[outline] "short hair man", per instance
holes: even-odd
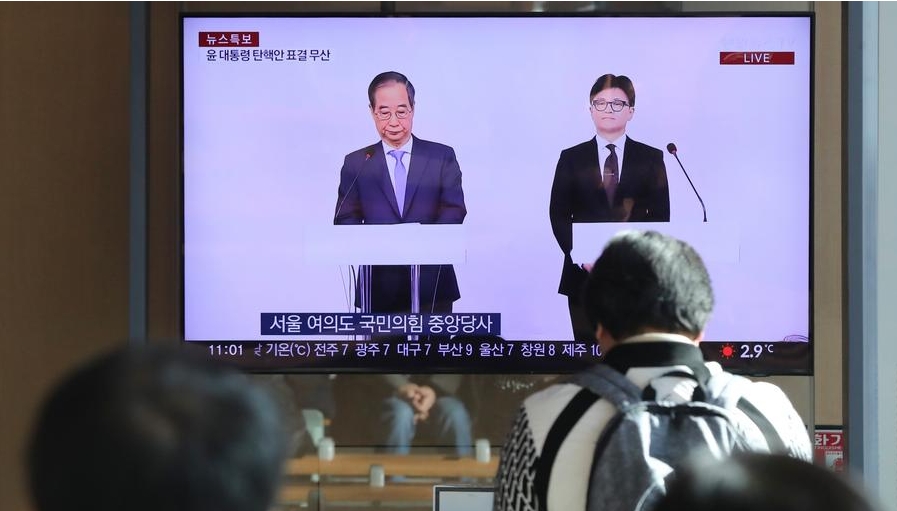
[[[686,243],[657,232],[624,231],[611,239],[592,268],[586,286],[584,303],[604,358],[601,362],[622,373],[639,388],[653,387],[658,401],[683,402],[689,400],[697,384],[694,378],[668,373],[704,365],[711,375],[724,372],[717,362],[705,363],[698,345],[713,307],[714,300],[708,273],[699,255]],[[585,509],[591,465],[598,437],[616,410],[610,402],[601,398],[590,406],[559,446],[544,495],[538,495],[534,483],[541,468],[539,461],[548,433],[569,402],[583,388],[573,383],[560,383],[532,395],[525,400],[502,452],[495,506],[495,511],[552,510],[576,511]],[[748,383],[749,387],[742,397],[768,421],[790,455],[809,460],[811,456],[809,436],[802,421],[781,389],[766,383]],[[539,501],[547,502],[547,510],[540,507]],[[614,492],[612,482],[606,491]],[[628,477],[624,471],[618,477]]]
[[[550,197],[549,214],[553,232],[564,257],[562,272],[558,292],[567,296],[574,340],[589,341],[593,338],[580,301],[580,292],[588,271],[570,258],[573,245],[572,223],[577,222],[668,222],[670,218],[670,204],[668,184],[662,151],[630,138],[626,132],[628,124],[635,114],[636,95],[632,81],[625,75],[604,74],[596,80],[589,91],[589,111],[597,134],[591,139],[562,151],[557,164]]]
[[[180,353],[157,350],[119,350],[93,361],[73,373],[55,388],[41,409],[30,443],[28,461],[32,496],[36,511],[95,511],[267,511],[272,504],[280,481],[287,445],[277,407],[272,399],[239,373]]]
[[[370,114],[380,138],[377,142],[346,155],[341,171],[333,224],[389,224],[410,223],[433,224],[462,224],[467,213],[462,186],[462,174],[453,147],[421,139],[412,134],[415,111],[415,89],[406,76],[393,70],[374,76],[368,88]],[[411,312],[410,266],[373,266],[371,278],[371,312]],[[421,313],[450,313],[460,294],[453,265],[421,265],[419,278],[420,308]]]
[[[462,185],[462,174],[453,147],[419,138],[412,133],[415,110],[415,89],[409,79],[399,72],[387,71],[374,76],[368,88],[370,114],[381,140],[346,155],[341,171],[333,224],[462,224],[467,213]],[[384,445],[392,453],[407,454],[420,426],[434,429],[440,443],[455,446],[459,456],[468,455],[472,450],[470,417],[464,403],[453,394],[460,384],[460,377],[440,375],[415,381],[408,375],[380,376],[368,390],[370,399],[365,401],[366,415],[379,417],[378,424]],[[372,266],[370,312],[411,312],[411,274],[409,266]],[[420,313],[451,313],[460,293],[454,266],[450,265],[421,265],[419,279]],[[356,306],[361,304],[356,291]]]

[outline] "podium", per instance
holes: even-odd
[[[406,265],[411,267],[411,313],[420,313],[420,265],[461,264],[466,262],[466,232],[463,224],[426,224],[405,223],[388,225],[366,224],[314,226],[307,229],[303,241],[303,255],[306,261],[313,264],[359,265],[359,289],[361,297],[361,313],[371,313],[371,267],[375,265]]]
[[[626,230],[651,230],[663,233],[689,243],[698,253],[705,262],[738,263],[740,256],[740,233],[737,225],[724,222],[684,222],[680,222],[584,223],[573,223],[573,249],[571,255],[575,263],[593,263],[601,253],[605,245],[616,233]]]

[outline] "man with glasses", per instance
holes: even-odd
[[[374,144],[348,154],[345,158],[341,173],[334,219],[334,224],[387,224],[410,223],[433,224],[461,224],[466,216],[461,171],[453,149],[449,146],[420,139],[412,134],[416,92],[410,81],[401,73],[390,71],[375,76],[367,90],[372,118],[381,140]],[[410,312],[410,269],[406,266],[379,266],[373,268],[371,306],[372,312]],[[452,265],[422,265],[420,273],[420,312],[425,313],[446,313],[452,311],[452,303],[461,297]]]
[[[589,268],[573,263],[571,255],[573,246],[572,223],[577,222],[668,222],[670,218],[669,191],[662,151],[632,139],[626,135],[627,123],[633,118],[635,105],[635,91],[630,78],[622,75],[605,74],[596,80],[589,93],[589,108],[597,134],[588,141],[562,151],[556,168],[551,192],[549,212],[553,233],[564,255],[563,268],[558,293],[568,296],[568,304],[575,341],[594,342],[594,332],[588,325],[580,300],[580,291],[586,279]]]
[[[415,88],[402,73],[390,71],[376,75],[368,87],[369,105],[373,121],[381,140],[347,155],[342,168],[334,218],[334,224],[387,224],[410,223],[433,224],[461,224],[466,216],[461,170],[452,147],[418,138],[412,134],[415,105]],[[469,455],[472,449],[470,418],[465,406],[453,393],[460,385],[459,377],[413,379],[406,375],[379,375],[365,390],[365,401],[358,406],[372,408],[367,414],[379,417],[385,446],[392,453],[407,454],[418,428],[434,429],[439,445],[455,445],[460,456]],[[409,266],[373,266],[371,274],[371,312],[409,313],[411,309],[410,270]],[[452,313],[453,302],[461,298],[453,265],[421,265],[419,279],[420,313]],[[356,307],[360,300],[356,291]]]

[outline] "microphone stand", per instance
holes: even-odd
[[[670,143],[667,147],[668,151],[674,156],[693,190],[700,203],[702,207],[703,213],[703,222],[707,223],[707,217],[706,208],[701,197],[700,196],[681,162],[678,157],[677,150],[674,144]]]

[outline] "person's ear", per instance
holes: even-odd
[[[596,329],[595,335],[598,342],[601,353],[604,354],[617,344],[616,340],[610,333],[610,332],[599,323]]]

